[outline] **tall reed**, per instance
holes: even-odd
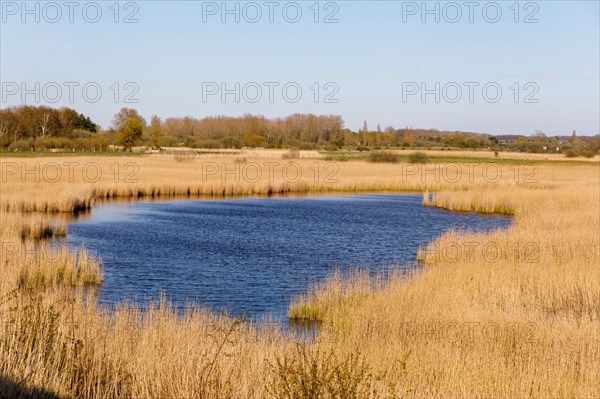
[[[273,182],[265,174],[259,182],[221,180],[220,174],[202,181],[201,161],[188,164],[175,162],[172,157],[118,158],[119,162],[138,162],[137,183],[127,183],[108,173],[116,159],[76,158],[73,162],[96,162],[105,173],[95,184],[76,176],[70,183],[66,168],[60,183],[25,181],[11,175],[1,187],[0,237],[2,241],[0,271],[0,396],[12,397],[29,394],[74,398],[185,397],[287,398],[315,395],[326,398],[339,397],[600,397],[600,377],[596,371],[600,352],[600,283],[598,278],[600,207],[598,166],[562,163],[540,165],[532,185],[514,177],[514,165],[501,165],[501,178],[493,183],[480,176],[484,165],[473,166],[474,177],[436,179],[434,174],[422,176],[417,169],[402,169],[402,164],[382,164],[354,161],[339,163],[334,183],[311,175],[315,160],[302,158],[294,161],[302,168],[303,178],[294,183],[281,178],[284,162],[279,154]],[[165,299],[144,309],[125,303],[110,311],[97,304],[89,287],[102,283],[100,263],[82,249],[69,248],[59,241],[53,250],[48,239],[23,238],[24,225],[37,232],[55,224],[44,213],[90,208],[96,198],[186,195],[239,195],[273,193],[280,189],[286,192],[297,190],[400,190],[433,193],[431,205],[457,211],[500,212],[514,215],[514,223],[508,230],[485,233],[451,230],[421,249],[422,270],[407,277],[400,271],[385,276],[356,272],[348,276],[336,274],[291,302],[290,317],[320,321],[318,339],[306,341],[280,329],[279,324],[258,323],[211,312],[198,306],[186,310],[174,309]],[[52,158],[19,160],[30,168],[56,161]],[[232,156],[206,159],[233,168]],[[445,164],[428,164],[429,171],[449,172]],[[261,159],[249,158],[246,166]]]

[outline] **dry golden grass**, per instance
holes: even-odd
[[[15,211],[71,211],[93,205],[96,198],[187,195],[242,195],[300,191],[359,191],[390,190],[432,192],[431,205],[457,211],[501,212],[514,214],[514,225],[506,231],[488,233],[448,232],[420,251],[426,267],[408,277],[399,272],[372,277],[363,272],[344,278],[336,274],[292,304],[290,316],[323,321],[321,339],[297,347],[288,335],[271,326],[244,323],[197,308],[180,314],[163,301],[144,312],[126,304],[111,312],[96,307],[92,296],[79,288],[87,280],[60,278],[56,262],[26,259],[27,253],[3,246],[0,292],[0,376],[13,382],[2,394],[11,397],[20,389],[42,389],[63,397],[162,397],[167,398],[200,397],[264,398],[272,397],[599,397],[600,325],[600,171],[597,165],[541,164],[533,176],[521,166],[501,164],[501,179],[483,179],[483,163],[457,178],[445,164],[427,164],[428,175],[402,164],[386,165],[352,161],[336,164],[335,181],[325,182],[327,162],[319,161],[320,178],[314,179],[314,159],[274,160],[274,179],[270,181],[265,159],[249,157],[244,165],[258,164],[264,175],[256,183],[213,175],[203,182],[202,164],[210,161],[234,170],[235,156],[203,157],[182,164],[170,157],[2,159],[3,172],[6,162],[25,163],[31,171],[37,161],[41,171],[48,162],[97,162],[104,175],[94,184],[76,175],[69,183],[66,166],[61,180],[54,183],[3,175],[0,202],[3,211],[0,226],[3,242],[22,244],[21,226],[47,216],[20,214]],[[34,271],[38,267],[53,282],[44,286],[19,286],[23,270]],[[282,170],[289,161],[300,165],[303,177],[297,182],[284,181]],[[130,161],[138,165],[137,183],[124,183],[124,165]],[[71,249],[58,257],[75,272],[82,267]],[[111,167],[117,162],[121,172],[116,183]],[[102,278],[99,271],[86,274]],[[39,246],[44,241],[26,241]]]
[[[434,157],[479,158],[492,158],[500,160],[540,161],[569,161],[598,162],[600,161],[600,156],[596,156],[592,158],[579,157],[573,158],[567,158],[565,154],[555,153],[542,153],[510,152],[499,152],[497,158],[492,150],[453,150],[449,151],[439,150],[424,150],[428,155]],[[414,151],[414,149],[407,149],[403,150],[395,150],[401,155],[407,155]]]
[[[289,150],[283,149],[264,149],[260,148],[250,149],[246,148],[242,149],[197,149],[177,147],[166,147],[162,149],[172,153],[187,153],[200,151],[204,154],[214,155],[221,154],[237,155],[245,157],[279,159]],[[600,156],[596,156],[592,158],[579,157],[573,158],[567,158],[565,154],[555,153],[551,153],[499,152],[497,159],[504,160],[508,159],[519,160],[546,161],[569,161],[600,162]],[[492,150],[428,150],[420,150],[425,152],[430,156],[436,157],[481,158],[496,158]],[[326,157],[322,152],[314,150],[300,150],[300,158],[309,158],[318,159]],[[398,149],[389,150],[405,156],[415,151],[414,147],[402,150]],[[143,150],[143,148],[138,148],[138,150]]]
[[[15,287],[30,290],[42,290],[58,286],[64,286],[73,287],[98,285],[102,283],[101,260],[91,257],[85,248],[77,250],[70,248],[59,239],[66,235],[67,229],[64,224],[53,224],[44,216],[13,213],[7,213],[0,211],[0,238],[1,244],[0,260],[2,264],[0,290],[0,294]],[[52,237],[58,237],[59,241],[52,243],[46,240]]]
[[[284,149],[273,149],[253,148],[231,149],[197,149],[177,147],[164,147],[161,149],[174,154],[181,153],[194,153],[199,152],[203,154],[214,155],[224,154],[231,156],[235,155],[245,157],[275,159],[280,159],[290,150]],[[316,150],[299,150],[299,158],[321,158],[322,156],[320,152]]]
[[[357,162],[341,162],[304,158],[291,160],[260,158],[246,158],[246,163],[236,162],[237,157],[225,155],[195,157],[192,162],[176,162],[171,154],[139,157],[68,157],[8,158],[0,159],[2,175],[2,194],[0,200],[0,209],[7,211],[73,212],[90,209],[97,198],[135,197],[267,195],[300,192],[369,191],[399,190],[421,192],[426,190],[437,191],[447,188],[454,190],[525,186],[533,189],[553,186],[576,177],[568,175],[570,169],[552,165],[468,163],[436,163],[417,165],[401,163],[392,165]],[[594,169],[593,163],[584,170]]]
[[[421,251],[420,257],[427,263],[423,271],[412,276],[409,282],[393,281],[377,292],[365,291],[365,280],[361,277],[355,293],[351,289],[332,299],[338,291],[335,279],[313,291],[308,302],[305,296],[289,310],[292,315],[307,309],[321,320],[333,324],[344,342],[361,343],[370,354],[371,361],[386,370],[392,369],[402,353],[409,358],[404,375],[399,380],[400,391],[410,396],[477,397],[599,397],[600,379],[596,366],[600,358],[600,237],[600,189],[597,169],[588,171],[587,175],[576,169],[580,182],[547,189],[501,188],[471,191],[437,193],[432,204],[453,210],[515,213],[515,223],[510,229],[486,234],[450,231]],[[362,295],[361,301],[343,300]]]

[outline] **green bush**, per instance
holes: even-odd
[[[243,145],[242,140],[236,137],[226,137],[221,140],[222,146],[224,148],[229,148],[238,149],[242,148]]]
[[[318,147],[316,144],[312,143],[308,143],[304,142],[299,145],[299,149],[302,150],[314,150],[318,148]]]
[[[270,365],[271,379],[267,388],[272,397],[279,399],[360,399],[375,396],[374,387],[374,378],[369,366],[360,354],[356,353],[344,356],[339,356],[331,349],[324,351],[318,348],[314,349],[308,349],[305,344],[298,344],[292,353],[276,358],[275,364]]]
[[[578,156],[578,152],[573,149],[569,149],[564,152],[564,153],[567,158],[572,158]]]
[[[581,152],[581,156],[585,157],[586,158],[592,158],[596,155],[595,154],[592,150],[584,150],[582,151]]]
[[[397,153],[389,151],[375,151],[370,153],[369,160],[370,162],[379,163],[398,163],[400,159],[399,155]]]
[[[31,140],[23,139],[19,139],[9,145],[8,149],[11,151],[30,151],[34,146],[34,142]]]
[[[167,135],[159,137],[159,147],[174,147],[178,145],[179,141],[176,137]]]
[[[263,146],[266,141],[265,137],[261,135],[253,134],[247,134],[244,138],[243,144],[248,147],[259,147]]]
[[[194,148],[213,149],[217,149],[222,148],[222,142],[218,140],[214,139],[206,139],[202,140],[196,140],[194,143]]]
[[[429,159],[426,153],[421,151],[417,151],[410,154],[409,153],[408,159],[410,163],[425,163],[429,162]]]
[[[83,138],[79,139],[75,139],[75,141],[71,141],[70,139],[62,137],[40,137],[35,140],[35,147],[37,150],[60,149],[71,149],[74,147],[78,147],[74,142],[81,141],[88,143],[88,139]]]
[[[343,162],[348,161],[351,159],[345,154],[335,155],[331,154],[327,154],[324,159],[328,161],[339,161]]]

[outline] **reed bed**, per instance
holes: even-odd
[[[76,157],[63,160],[56,158],[16,158],[0,159],[0,166],[4,172],[0,209],[9,212],[79,212],[91,209],[96,199],[117,198],[229,196],[268,195],[309,192],[357,192],[380,191],[434,192],[446,189],[455,191],[491,187],[512,187],[525,184],[532,188],[541,186],[541,180],[551,179],[556,167],[541,164],[538,170],[523,170],[524,166],[506,165],[492,167],[484,163],[469,164],[461,163],[435,163],[420,165],[400,163],[394,165],[359,162],[342,162],[313,159],[275,160],[249,157],[245,163],[236,162],[235,156],[200,156],[192,163],[177,162],[169,156],[151,157]],[[581,168],[594,169],[593,164]],[[536,183],[526,183],[528,177]]]
[[[398,283],[403,279],[409,278],[416,269],[408,268],[404,265],[390,268],[389,270],[372,273],[367,269],[357,268],[344,275],[338,269],[325,280],[314,283],[310,286],[306,293],[294,298],[289,305],[288,319],[295,321],[324,321],[331,310],[348,309],[392,284]]]
[[[109,398],[152,397],[177,398],[258,397],[264,391],[260,384],[268,374],[268,359],[285,348],[287,342],[279,333],[223,316],[215,315],[199,308],[189,311],[183,315],[164,301],[153,305],[143,311],[133,306],[123,305],[111,312],[98,308],[92,299],[57,291],[53,295],[25,297],[21,294],[3,298],[2,315],[10,318],[10,322],[0,325],[0,354],[0,373],[7,378],[50,393],[58,397]],[[8,397],[14,392],[3,391]],[[17,391],[16,382],[12,388]]]
[[[40,222],[38,223],[30,224],[26,224],[22,225],[21,230],[21,237],[24,239],[30,238],[33,239],[46,239],[54,237],[66,237],[68,229],[65,224],[56,224],[54,225],[47,222]]]
[[[15,287],[27,290],[44,290],[59,286],[68,287],[99,286],[103,280],[103,276],[101,268],[101,260],[91,256],[85,248],[76,249],[70,248],[62,241],[49,241],[53,237],[63,238],[68,231],[64,224],[54,225],[46,217],[15,214],[0,212],[0,217],[2,221],[0,232],[1,247],[0,258],[2,265],[2,280],[0,294]]]
[[[600,222],[600,199],[597,185],[592,188],[584,183],[579,189],[569,186],[550,190],[508,189],[437,193],[432,204],[459,211],[498,211],[493,198],[510,205],[501,209],[502,213],[515,213],[515,223],[506,231],[483,233],[464,231],[449,231],[421,250],[419,256],[426,266],[407,282],[393,282],[347,306],[336,300],[336,287],[314,290],[306,295],[311,301],[291,304],[290,313],[294,315],[306,307],[323,322],[335,325],[341,341],[368,346],[368,358],[390,371],[404,353],[407,358],[407,367],[397,387],[406,396],[487,397],[597,397],[600,393],[600,379],[595,366],[600,358],[598,335],[600,328],[600,239],[598,233]],[[359,286],[369,285],[362,276],[358,280]]]
[[[265,174],[258,182],[224,180],[214,175],[204,181],[198,168],[207,160],[234,169],[234,157],[197,158],[193,163],[180,163],[169,157],[130,158],[68,158],[77,163],[96,162],[105,174],[95,183],[76,176],[71,183],[65,173],[58,182],[34,181],[14,175],[2,176],[0,235],[3,243],[0,276],[0,396],[23,396],[89,398],[161,397],[166,398],[285,398],[524,397],[599,397],[600,323],[600,239],[600,177],[598,165],[566,164],[539,165],[534,184],[515,179],[511,165],[501,165],[502,177],[495,182],[478,176],[484,165],[474,166],[475,176],[435,179],[435,171],[444,170],[445,164],[426,165],[431,174],[424,176],[397,164],[375,164],[359,161],[339,163],[334,182],[324,181],[324,163],[319,166],[322,173],[316,181],[311,173],[315,160],[295,159],[304,176],[294,183],[280,176],[286,161],[279,159],[271,182]],[[58,219],[52,212],[71,212],[91,206],[100,198],[190,195],[247,195],[305,191],[428,191],[426,205],[458,211],[499,212],[514,215],[514,224],[506,231],[487,232],[449,231],[436,239],[418,253],[425,266],[417,273],[404,274],[400,268],[379,276],[357,271],[346,276],[335,274],[290,303],[291,319],[318,321],[322,327],[316,341],[300,339],[280,330],[278,324],[257,323],[210,312],[199,306],[175,310],[165,299],[144,309],[125,303],[110,311],[95,304],[93,287],[102,282],[101,263],[85,251],[59,246],[47,256],[40,252],[50,240],[22,238],[23,225],[42,232]],[[136,183],[124,183],[122,172],[116,182],[110,168],[116,162],[137,162]],[[56,159],[8,160],[41,170]],[[269,169],[259,158],[249,158],[244,166],[256,161],[265,173]],[[4,171],[6,159],[0,160]]]

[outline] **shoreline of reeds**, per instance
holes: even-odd
[[[267,324],[248,325],[221,315],[190,308],[183,315],[162,301],[143,314],[127,303],[108,313],[80,296],[85,279],[57,278],[56,265],[41,255],[25,257],[28,248],[44,241],[21,238],[21,226],[32,214],[3,214],[0,231],[1,239],[17,246],[3,250],[0,289],[0,395],[13,396],[20,388],[44,393],[48,396],[81,398],[180,397],[310,398],[301,387],[310,386],[322,397],[398,398],[403,397],[599,397],[600,377],[595,371],[600,352],[596,334],[600,327],[600,289],[598,279],[600,206],[597,167],[560,166],[550,171],[542,170],[539,185],[458,183],[424,185],[417,181],[400,182],[392,170],[373,164],[351,165],[339,187],[365,187],[370,179],[377,179],[376,187],[420,187],[415,192],[436,192],[428,202],[455,211],[512,210],[515,223],[507,230],[484,233],[445,232],[420,252],[425,265],[408,279],[367,275],[332,276],[304,294],[305,314],[322,320],[323,336],[316,342],[299,342]],[[82,185],[71,193],[58,188],[46,198],[35,197],[38,187],[12,195],[9,202],[25,202],[38,209],[72,209],[77,197],[91,195],[93,187]],[[52,271],[42,286],[19,287],[20,270],[29,263],[33,271],[40,261]],[[442,249],[452,246],[471,247],[474,242],[476,251],[447,257]],[[73,270],[77,268],[77,257],[58,254]],[[174,168],[160,178],[175,176],[183,169]],[[483,248],[500,250],[500,256],[491,257]],[[127,193],[127,187],[116,187],[114,191]],[[108,185],[94,187],[105,193]],[[385,178],[378,175],[389,170]]]

